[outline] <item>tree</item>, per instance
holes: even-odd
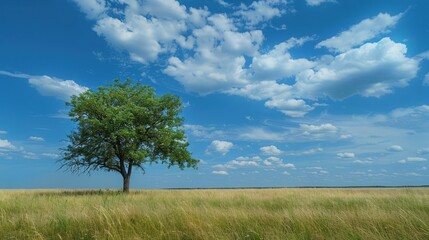
[[[73,121],[77,123],[77,129],[68,134],[69,144],[63,149],[62,167],[72,172],[82,173],[97,170],[115,171],[121,174],[123,178],[123,192],[129,192],[130,179],[133,168],[140,168],[145,174],[145,165],[155,163],[167,164],[169,168],[175,165],[182,169],[189,167],[196,168],[198,160],[192,158],[187,148],[189,144],[186,139],[183,128],[183,118],[179,116],[183,108],[179,97],[167,94],[158,97],[152,87],[132,83],[129,79],[122,83],[118,79],[106,87],[99,87],[97,91],[89,90],[77,96],[72,96],[71,101],[66,103],[71,108],[69,115]]]

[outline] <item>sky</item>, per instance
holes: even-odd
[[[156,164],[146,166],[146,173],[133,172],[131,188],[281,187],[310,186],[372,186],[429,185],[429,36],[429,2],[421,0],[363,0],[359,1],[337,0],[270,0],[248,1],[206,0],[195,1],[185,0],[48,0],[42,1],[6,0],[0,3],[0,188],[120,188],[123,180],[118,173],[99,172],[77,175],[59,169],[60,148],[67,145],[67,136],[76,126],[68,117],[66,103],[72,96],[107,84],[115,78],[132,80],[155,88],[158,94],[177,94],[184,104],[184,127],[193,157],[201,160],[198,169],[179,170]]]

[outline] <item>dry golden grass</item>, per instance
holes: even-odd
[[[400,189],[256,189],[234,190],[152,190],[134,191],[127,195],[114,191],[85,191],[33,190],[29,191],[9,190],[0,191],[0,239],[429,239],[429,188],[402,188]]]

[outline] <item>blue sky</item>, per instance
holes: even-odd
[[[35,1],[14,0],[0,2],[0,166],[0,188],[119,188],[122,183],[119,174],[95,172],[90,175],[73,175],[58,169],[59,148],[66,145],[67,134],[76,126],[68,119],[65,103],[71,95],[106,84],[116,78],[129,78],[154,87],[159,94],[178,94],[184,103],[185,127],[193,156],[202,160],[198,170],[177,170],[158,165],[147,166],[146,174],[135,172],[130,186],[134,188],[200,187],[405,185],[421,185],[429,183],[429,30],[429,1],[413,1],[271,0],[249,1],[101,0]]]

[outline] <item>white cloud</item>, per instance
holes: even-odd
[[[154,16],[160,19],[165,19],[178,20],[183,19],[187,17],[186,8],[185,6],[181,5],[179,1],[173,0],[148,0],[140,4],[138,11],[144,15],[149,15]]]
[[[227,1],[221,0],[217,0],[217,1],[221,6],[226,7],[230,7],[231,5],[232,4],[225,2]]]
[[[187,132],[191,135],[199,138],[210,139],[221,137],[224,137],[225,134],[224,131],[216,129],[217,128],[211,127],[207,127],[199,125],[185,124],[184,127]]]
[[[308,37],[298,38],[292,37],[292,38],[275,46],[272,50],[265,54],[256,55],[252,60],[252,63],[250,69],[253,73],[255,79],[262,80],[278,80],[294,76],[298,73],[302,71],[316,66],[316,63],[311,61],[304,58],[294,59],[289,52],[290,49],[302,45],[313,38]]]
[[[337,156],[340,158],[350,159],[351,158],[355,158],[355,154],[351,152],[344,152],[342,153],[337,153]]]
[[[425,86],[429,86],[429,73],[427,73],[424,77],[423,85]]]
[[[417,150],[417,153],[422,155],[425,154],[429,154],[429,147],[425,148]]]
[[[30,135],[29,140],[34,141],[45,141],[45,139],[41,137],[33,136],[31,136]]]
[[[368,160],[354,160],[353,163],[364,164],[369,164],[374,163],[372,161]]]
[[[46,96],[52,96],[62,100],[68,101],[72,95],[77,95],[89,89],[84,86],[78,84],[72,80],[63,80],[58,78],[46,76],[47,75],[41,76],[36,76],[25,74],[17,74],[4,71],[0,71],[0,75],[4,75],[17,78],[21,78],[28,79],[29,84],[37,90],[41,95]]]
[[[42,156],[50,158],[57,159],[61,157],[59,154],[51,153],[45,153],[41,154]]]
[[[254,1],[248,6],[243,4],[240,6],[240,10],[236,12],[236,15],[241,16],[249,27],[255,26],[262,22],[266,22],[270,20],[275,17],[279,17],[285,13],[284,8],[288,1],[285,0],[262,0],[258,1]]]
[[[32,152],[24,152],[23,155],[24,158],[29,159],[39,159],[39,156],[36,154]]]
[[[229,161],[224,164],[218,164],[211,167],[216,168],[221,170],[228,169],[236,169],[240,167],[257,167],[259,166],[259,162],[262,160],[259,156],[249,157],[245,157],[242,156],[238,157],[233,160]]]
[[[272,98],[274,96],[280,96],[291,97],[291,92],[292,87],[286,84],[280,84],[275,81],[261,81],[257,82],[248,84],[241,88],[233,88],[227,91],[228,93],[245,97],[256,100],[264,100]]]
[[[237,160],[233,160],[228,163],[232,165],[243,166],[258,166],[259,164],[255,161],[249,161],[245,160],[241,161]]]
[[[286,115],[292,117],[302,117],[307,113],[314,109],[314,108],[306,104],[304,100],[298,99],[280,99],[274,98],[271,100],[266,102],[265,105],[266,106],[270,108],[274,108],[277,109]]]
[[[272,164],[273,163],[267,160],[264,160],[263,163],[265,166],[271,166]]]
[[[224,55],[218,55],[208,52],[206,57],[199,54],[194,58],[189,58],[183,61],[176,57],[169,58],[169,66],[165,69],[165,73],[173,77],[182,84],[187,91],[196,92],[204,95],[219,91],[224,91],[233,87],[246,85],[247,82],[244,69],[245,59],[243,56],[232,57]]]
[[[257,162],[261,161],[261,158],[259,156],[247,157],[242,156],[238,157],[234,160],[239,161],[252,161]]]
[[[86,14],[87,18],[92,19],[96,19],[102,15],[107,9],[106,8],[106,4],[105,0],[72,0],[77,3],[81,10],[83,12]]]
[[[327,96],[333,99],[343,99],[356,94],[368,97],[379,97],[392,92],[394,87],[405,87],[411,79],[415,77],[419,67],[419,61],[405,56],[407,49],[404,44],[394,42],[389,38],[383,38],[378,42],[365,44],[357,48],[338,55],[331,62],[322,64],[313,69],[309,69],[298,74],[294,88],[297,92],[297,95],[303,98],[314,99]]]
[[[343,32],[336,36],[329,39],[323,41],[316,45],[317,48],[324,47],[337,52],[343,52],[347,51],[356,46],[360,45],[365,42],[378,36],[389,31],[389,29],[396,25],[397,21],[402,17],[402,13],[394,16],[392,16],[386,13],[381,13],[376,16],[372,18],[364,20],[357,24],[353,26],[348,30]]]
[[[261,151],[263,155],[279,155],[283,153],[282,151],[275,146],[273,145],[269,145],[271,146],[265,146],[260,148]]]
[[[12,150],[16,149],[16,148],[12,143],[5,139],[0,139],[0,151],[3,150]]]
[[[183,85],[186,90],[199,93],[204,95],[209,93],[227,91],[232,88],[244,86],[249,83],[247,73],[245,67],[246,61],[244,56],[252,56],[256,54],[263,40],[263,33],[259,30],[244,32],[237,32],[232,20],[223,14],[215,14],[208,17],[208,24],[201,28],[192,30],[192,36],[195,40],[194,54],[181,60],[177,57],[173,57],[169,58],[167,67],[164,72],[173,77]]]
[[[180,36],[180,33],[186,30],[186,26],[184,21],[173,21],[154,18],[148,19],[141,15],[132,13],[123,21],[110,17],[106,17],[97,21],[94,31],[99,35],[103,37],[113,46],[121,50],[126,50],[129,54],[131,60],[145,64],[156,60],[159,54],[168,51],[168,45]]]
[[[264,160],[277,163],[282,163],[283,160],[282,159],[277,157],[271,156],[272,157],[268,157],[268,158]]]
[[[426,158],[416,157],[408,157],[405,159],[403,159],[397,162],[401,163],[414,162],[424,162],[428,160]]]
[[[294,164],[290,163],[281,163],[279,166],[281,167],[295,169],[296,168]]]
[[[400,118],[413,118],[423,116],[428,116],[429,114],[429,105],[421,105],[421,106],[405,108],[398,108],[392,111],[390,114],[392,117],[397,119]]]
[[[265,106],[276,109],[288,116],[293,117],[302,117],[314,108],[306,104],[304,100],[296,99],[292,96],[291,86],[286,84],[280,83],[280,84],[275,81],[293,76],[303,70],[313,67],[316,64],[305,59],[293,59],[287,51],[292,47],[301,45],[311,38],[306,37],[301,39],[292,38],[287,41],[277,45],[271,51],[266,54],[258,55],[254,56],[249,71],[255,81],[240,88],[233,88],[227,91],[229,93],[246,97],[257,100],[263,100],[267,99]]]
[[[324,3],[332,2],[336,2],[336,0],[306,0],[307,5],[312,6],[318,6]]]
[[[329,134],[333,134],[337,133],[337,127],[329,123],[325,123],[327,124],[316,125],[306,124],[300,124],[300,128],[303,133],[303,135],[309,135],[318,136],[320,137]]]
[[[301,154],[304,155],[310,155],[322,152],[325,150],[322,148],[313,148],[315,149],[310,149],[302,152]]]
[[[217,170],[213,171],[212,170],[212,174],[221,175],[228,175],[228,172],[222,170],[216,171]]]
[[[232,142],[216,140],[213,140],[206,151],[206,153],[210,153],[215,152],[225,155],[229,152],[234,145]]]
[[[352,138],[352,135],[350,134],[342,134],[341,136],[340,134],[340,139],[343,139],[344,140]]]
[[[158,65],[164,66],[163,73],[170,76],[183,85],[186,90],[204,95],[214,93],[227,93],[265,101],[266,107],[275,109],[291,117],[302,117],[317,107],[317,103],[312,105],[307,102],[328,97],[335,99],[342,99],[355,95],[379,97],[392,92],[395,87],[405,87],[411,79],[416,76],[420,59],[406,57],[406,46],[386,38],[374,43],[369,43],[359,46],[369,40],[389,31],[401,17],[403,13],[393,16],[381,13],[373,18],[363,20],[337,36],[319,43],[317,47],[326,47],[343,53],[336,56],[322,56],[318,58],[294,58],[289,50],[313,39],[313,37],[291,38],[274,46],[266,51],[260,51],[265,36],[261,30],[246,30],[242,24],[251,27],[286,13],[285,6],[290,2],[285,0],[264,0],[254,1],[248,5],[241,4],[232,15],[212,13],[206,7],[198,9],[186,6],[175,0],[151,0],[147,1],[121,0],[121,8],[116,8],[116,4],[105,4],[100,0],[93,0],[89,3],[82,3],[93,6],[97,21],[93,29],[100,36],[105,38],[108,43],[119,50],[127,52],[132,60],[145,64],[160,61]],[[306,3],[315,6],[327,1],[313,0]],[[91,7],[81,7],[84,13]],[[217,1],[225,7],[227,2]]]
[[[393,152],[399,152],[403,151],[403,148],[401,146],[397,145],[393,145],[389,147],[388,146],[387,150]]]
[[[1,130],[0,129],[0,134],[7,134],[9,132]]]
[[[323,168],[321,167],[315,166],[317,167],[308,167],[305,169],[316,170],[323,170]]]
[[[182,36],[182,33],[188,29],[188,25],[196,26],[204,24],[204,20],[208,13],[205,9],[190,8],[188,13],[185,6],[174,0],[151,0],[145,1],[123,0],[120,2],[126,6],[122,9],[116,9],[111,10],[124,17],[118,18],[106,15],[99,17],[93,29],[98,35],[104,37],[109,44],[118,49],[127,51],[132,60],[141,63],[146,64],[157,60],[159,55],[163,53],[175,51],[175,43],[185,48],[191,48],[193,39]]]
[[[75,82],[71,80],[65,80],[54,78],[47,76],[42,76],[38,77],[34,77],[29,79],[29,84],[36,88],[39,93],[44,96],[53,96],[59,99],[67,101],[73,95],[77,95],[86,91],[88,88],[79,85]]]
[[[283,139],[283,136],[280,134],[279,133],[270,131],[262,128],[253,127],[253,128],[246,129],[244,133],[240,134],[240,137],[246,140],[263,140],[278,141]]]
[[[282,171],[284,172],[282,174],[286,175],[290,175],[290,173],[286,171]]]

